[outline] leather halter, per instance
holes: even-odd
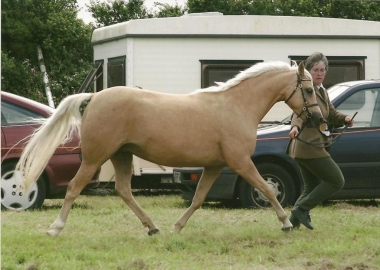
[[[312,114],[309,110],[308,108],[311,107],[316,106],[320,106],[316,103],[314,103],[309,105],[307,101],[306,100],[305,95],[303,89],[302,81],[312,81],[309,79],[302,79],[298,73],[299,72],[296,72],[297,76],[297,84],[290,96],[285,100],[285,102],[286,104],[299,88],[301,91],[304,103],[304,107],[302,109],[301,113],[297,114],[298,118],[299,117],[305,112],[306,113],[306,117],[307,119],[311,119],[312,118]]]

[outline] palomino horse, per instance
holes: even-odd
[[[39,176],[57,147],[69,140],[76,131],[80,134],[83,159],[80,169],[69,184],[62,208],[57,218],[47,231],[50,236],[57,236],[64,227],[74,201],[102,164],[110,159],[114,167],[116,176],[115,188],[118,194],[133,211],[148,230],[149,235],[159,232],[158,228],[135,200],[131,191],[132,159],[133,154],[146,160],[159,164],[174,167],[205,167],[191,205],[174,225],[176,232],[180,232],[191,216],[202,204],[210,188],[224,166],[228,166],[231,170],[242,177],[266,196],[273,206],[284,231],[291,230],[292,226],[272,190],[259,174],[251,159],[256,145],[256,133],[259,122],[276,102],[285,100],[297,115],[303,119],[309,118],[309,126],[319,126],[322,118],[321,111],[317,105],[310,74],[304,68],[303,62],[299,67],[280,62],[269,62],[256,64],[225,83],[184,95],[172,95],[125,87],[110,88],[97,93],[83,93],[70,96],[63,100],[55,112],[32,137],[24,150],[16,169],[22,172],[24,184],[26,190]],[[82,117],[80,109],[84,102],[88,102]]]

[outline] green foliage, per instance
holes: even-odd
[[[42,48],[44,60],[49,77],[51,91],[57,104],[61,99],[77,91],[91,67],[92,57],[92,49],[90,41],[93,26],[84,24],[82,20],[77,19],[77,0],[71,0],[2,0],[2,52],[8,56],[8,69],[2,71],[2,85],[6,86],[7,91],[24,95],[28,97],[35,98],[34,92],[38,97],[43,97],[44,91],[37,54],[37,45]],[[14,71],[10,66],[11,61],[18,68]],[[34,83],[37,74],[42,83]],[[23,76],[13,76],[17,73],[23,72]]]
[[[144,0],[118,0],[107,2],[103,2],[99,0],[91,0],[88,9],[92,14],[96,21],[96,26],[99,27],[106,26],[118,23],[136,19],[140,19],[152,17],[151,16],[144,5]]]
[[[326,17],[342,18],[347,19],[369,20],[376,21],[380,21],[380,1],[330,1],[330,9],[329,9]]]
[[[187,4],[189,13],[193,13],[219,11],[226,15],[266,15],[289,16],[329,17],[334,18],[341,18],[367,20],[380,21],[380,1],[353,1],[321,0],[237,0],[225,0],[221,1],[217,0],[188,0]]]
[[[61,13],[61,16],[50,17],[47,21],[49,28],[46,33],[46,37],[42,42],[45,63],[48,71],[53,96],[58,97],[60,96],[65,97],[74,93],[78,90],[82,82],[91,68],[92,56],[92,49],[90,41],[91,34],[93,29],[90,25],[86,25],[81,21],[76,19],[76,13],[67,11]]]
[[[178,17],[184,15],[186,11],[187,10],[176,3],[173,6],[168,4],[157,2],[156,1],[155,6],[159,8],[159,11],[154,13],[153,16],[154,17],[160,17],[158,18],[167,17]]]
[[[176,17],[184,15],[187,9],[181,6],[176,3],[173,5],[168,4],[159,2],[155,2],[154,6],[158,8],[158,11],[149,11],[144,5],[144,0],[116,0],[105,2],[98,0],[91,0],[89,5],[87,6],[89,11],[91,12],[96,21],[96,27],[101,27],[136,19],[141,19],[159,17]]]
[[[5,53],[1,51],[1,65],[2,71],[1,89],[4,91],[11,92],[23,96],[31,98],[34,100],[44,103],[47,103],[46,99],[38,89],[43,89],[43,83],[41,73],[37,70],[31,66],[30,62],[27,58],[24,62],[17,62],[14,57],[10,57]]]
[[[235,14],[233,12],[234,0],[187,0],[187,4],[189,8],[188,12],[191,13],[211,12],[215,12],[217,11],[227,15],[227,14],[231,15]],[[236,5],[240,5],[239,0],[238,2],[237,0]]]

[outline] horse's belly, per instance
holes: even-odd
[[[172,146],[158,145],[147,147],[140,147],[136,145],[132,147],[128,147],[128,151],[141,158],[157,164],[172,167],[194,167],[217,166],[224,166],[225,163],[221,154],[217,149],[214,149],[205,147],[201,148],[189,146],[184,146],[180,148],[174,147]]]

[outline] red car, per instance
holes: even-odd
[[[15,210],[32,209],[41,207],[46,198],[54,198],[61,197],[66,191],[67,186],[69,182],[76,174],[81,164],[81,149],[77,147],[80,140],[76,139],[65,145],[58,148],[53,155],[44,171],[36,183],[30,189],[26,194],[19,193],[16,188],[17,185],[20,180],[14,170],[16,164],[20,156],[28,136],[39,126],[32,122],[32,119],[48,118],[54,110],[47,106],[29,99],[5,92],[1,92],[1,195],[1,205],[2,209],[11,209]],[[98,173],[86,188],[94,188],[99,184]]]

